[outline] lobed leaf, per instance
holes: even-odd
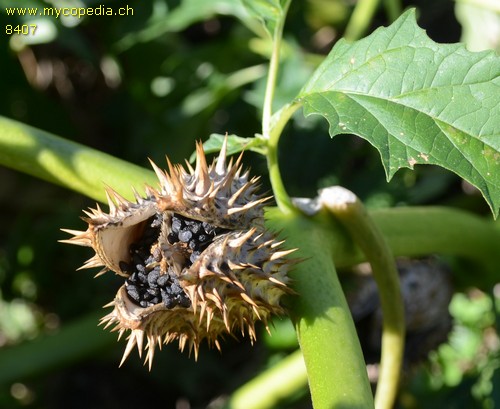
[[[358,135],[369,141],[380,153],[388,180],[402,167],[412,168],[417,164],[436,164],[454,172],[475,186],[480,190],[496,216],[500,208],[500,59],[494,52],[472,53],[459,44],[444,45],[433,42],[416,23],[414,10],[409,10],[389,27],[379,29],[366,38],[351,44],[341,39],[298,95],[297,101],[303,103],[305,115],[322,114],[329,122],[331,136],[349,133]]]

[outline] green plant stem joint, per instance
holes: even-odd
[[[381,371],[374,405],[378,409],[388,409],[393,407],[397,392],[404,347],[404,308],[399,285],[399,278],[392,253],[384,237],[355,194],[344,188],[336,186],[320,190],[317,198],[313,200],[304,199],[295,201],[296,205],[309,216],[325,210],[333,215],[347,231],[354,242],[362,251],[372,267],[373,274],[378,286],[384,318],[382,341]]]

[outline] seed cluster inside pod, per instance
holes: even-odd
[[[285,310],[280,300],[283,295],[293,293],[288,286],[288,270],[298,261],[286,257],[296,249],[283,249],[283,241],[277,241],[276,234],[265,229],[263,206],[270,199],[258,193],[258,177],[251,178],[241,165],[241,156],[234,162],[226,163],[227,140],[225,140],[217,159],[208,166],[201,143],[196,146],[196,169],[186,162],[187,169],[180,165],[172,165],[167,158],[168,172],[151,163],[160,183],[157,189],[146,186],[144,198],[135,192],[135,202],[129,201],[111,189],[107,190],[109,209],[107,214],[99,206],[86,212],[87,231],[63,230],[75,236],[65,242],[94,248],[95,255],[84,263],[83,268],[103,267],[98,275],[110,270],[123,277],[125,281],[110,305],[114,309],[100,320],[121,335],[128,333],[128,340],[122,363],[136,345],[140,355],[145,348],[148,352],[146,360],[151,366],[156,346],[178,340],[181,351],[186,347],[197,356],[200,343],[204,340],[220,349],[219,338],[225,334],[237,334],[248,335],[252,341],[256,338],[255,321],[262,321],[266,327],[271,314],[284,314]]]
[[[145,222],[143,231],[139,238],[129,246],[130,259],[120,261],[119,265],[123,273],[128,274],[126,281],[126,291],[131,300],[140,306],[146,308],[162,303],[168,308],[173,308],[177,306],[187,308],[192,304],[179,282],[179,276],[171,265],[164,261],[164,252],[176,253],[175,258],[180,265],[180,269],[189,268],[214,239],[216,235],[228,231],[205,222],[191,219],[175,213],[167,212],[160,212]],[[160,243],[161,237],[167,235],[167,242]]]

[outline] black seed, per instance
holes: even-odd
[[[160,275],[158,270],[152,270],[149,274],[147,278],[148,284],[153,287],[153,286],[157,286],[157,281]]]
[[[162,275],[158,278],[157,283],[159,287],[164,287],[168,282],[170,278],[167,274],[163,274],[165,275]]]
[[[144,308],[148,307],[148,303],[147,302],[143,300],[144,301],[141,301],[139,302],[140,306]]]
[[[198,222],[193,222],[190,229],[193,234],[196,234],[200,232],[201,228],[202,228],[200,223]]]
[[[157,214],[157,215],[152,222],[150,226],[154,228],[162,227],[161,226],[161,224],[163,220],[163,216],[161,214]]]
[[[183,296],[182,298],[181,296],[180,305],[182,307],[187,308],[191,306],[191,302],[189,298],[185,296]]]
[[[178,236],[180,241],[183,242],[187,243],[192,237],[193,235],[191,231],[190,232],[187,228],[180,231]]]
[[[194,251],[190,256],[190,262],[193,263],[197,260],[201,253],[198,251]]]
[[[139,272],[137,276],[138,277],[138,281],[141,283],[146,283],[147,281],[147,275],[141,272]]]
[[[128,287],[127,292],[127,294],[133,299],[136,301],[140,301],[139,291],[138,293],[137,289],[129,289]]]
[[[171,288],[172,293],[177,293],[182,292],[182,288],[180,287],[178,283],[172,283]]]
[[[177,217],[172,217],[172,221],[171,228],[173,232],[178,233],[181,228],[181,224],[182,226],[180,219],[176,218]]]

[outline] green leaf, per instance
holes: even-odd
[[[247,150],[253,151],[265,155],[266,153],[266,141],[262,138],[258,136],[250,138],[241,137],[234,135],[228,135],[227,155],[232,155]],[[210,135],[208,140],[203,144],[205,153],[212,153],[220,151],[225,135],[214,133]],[[190,162],[195,162],[196,154],[194,151],[190,158]]]
[[[500,207],[500,59],[494,52],[471,53],[460,44],[444,45],[434,43],[416,23],[414,10],[410,10],[402,15],[395,23],[386,28],[380,28],[363,40],[351,44],[340,40],[299,94],[297,100],[304,104],[305,115],[322,114],[329,122],[331,135],[352,133],[364,138],[377,148],[389,179],[402,167],[412,168],[416,164],[436,164],[454,172],[478,188],[482,193],[496,217]]]
[[[290,2],[290,0],[242,0],[242,4],[246,7],[250,15],[259,20],[271,38],[274,37],[275,28],[280,20],[285,18],[287,9]]]

